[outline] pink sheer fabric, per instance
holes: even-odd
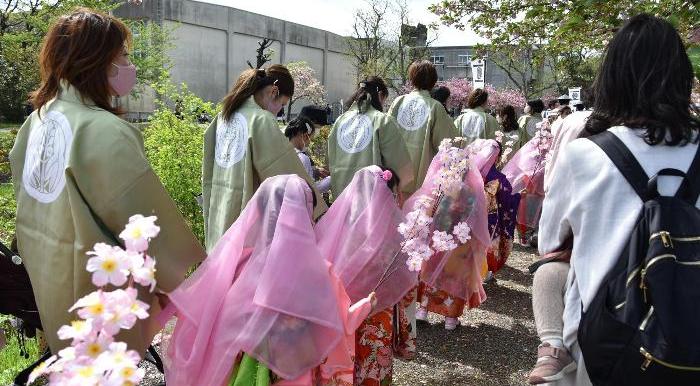
[[[278,375],[286,379],[294,379],[320,364],[343,340],[346,334],[349,299],[318,250],[312,222],[312,193],[306,182],[297,176],[285,175],[265,180],[237,220],[225,234],[205,261],[185,283],[169,295],[171,306],[175,308],[178,320],[166,351],[167,366],[166,377],[168,385],[221,385],[225,383],[239,354],[245,352],[266,365]]]
[[[464,183],[458,193],[453,196],[445,196],[440,202],[437,210],[433,217],[433,229],[440,230],[451,230],[457,223],[466,221],[471,229],[471,238],[466,244],[448,252],[439,252],[434,255],[424,264],[420,276],[421,281],[438,290],[442,290],[451,295],[468,301],[472,298],[472,305],[477,305],[487,299],[482,284],[481,271],[486,258],[487,249],[491,241],[488,227],[487,206],[483,178],[473,163],[463,177]],[[404,207],[405,212],[411,211],[416,200],[424,195],[429,195],[433,188],[436,174],[440,171],[439,153],[433,159],[423,184],[419,190],[409,199]]]
[[[315,227],[319,248],[322,254],[332,263],[334,271],[344,284],[350,299],[354,302],[368,296],[379,282],[384,272],[392,272],[376,291],[377,303],[375,310],[380,311],[397,304],[417,284],[417,273],[410,271],[405,263],[407,257],[404,253],[400,253],[402,237],[396,230],[403,217],[385,180],[380,176],[382,169],[377,166],[368,166],[356,172],[352,180]]]
[[[497,141],[490,139],[475,139],[469,146],[474,152],[471,157],[471,161],[474,166],[479,169],[482,179],[486,177],[494,164],[497,160],[500,152],[500,147]]]
[[[521,192],[521,200],[517,218],[518,223],[535,229],[538,224],[545,192],[544,185],[544,179],[546,159],[551,145],[551,135],[547,129],[539,129],[535,136],[522,147],[505,166],[502,171],[511,184],[514,192]]]

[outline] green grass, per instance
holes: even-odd
[[[0,349],[0,385],[11,385],[14,378],[19,372],[30,365],[40,357],[38,350],[38,344],[36,339],[26,339],[25,344],[30,357],[27,359],[21,357],[18,342],[15,335],[7,336],[7,344],[4,348]],[[4,328],[8,326],[9,322],[8,316],[0,315],[0,327]]]

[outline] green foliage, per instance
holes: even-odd
[[[438,15],[443,23],[461,28],[468,27],[491,42],[482,48],[490,52],[499,53],[516,62],[520,51],[536,48],[531,60],[536,65],[546,64],[552,67],[551,79],[560,91],[569,86],[585,86],[592,82],[599,56],[613,34],[629,16],[641,13],[648,13],[668,20],[674,24],[683,38],[690,41],[691,32],[700,24],[700,14],[694,0],[633,0],[613,1],[591,0],[569,0],[557,1],[555,5],[539,0],[504,0],[500,1],[480,0],[443,0],[429,8]]]
[[[204,238],[204,225],[202,211],[195,198],[201,194],[201,178],[203,151],[203,137],[206,126],[197,122],[197,118],[203,113],[213,117],[217,114],[217,109],[212,103],[204,101],[189,91],[184,83],[179,89],[164,78],[162,83],[155,85],[156,92],[165,97],[154,113],[144,131],[146,154],[153,168],[197,237],[203,242]],[[168,100],[177,101],[182,106],[178,116],[167,104]]]
[[[0,132],[0,183],[4,183],[10,181],[11,174],[9,160],[9,154],[14,144],[15,138],[16,138],[17,130],[13,129]]]
[[[174,46],[171,37],[174,28],[167,28],[156,23],[148,22],[141,20],[124,20],[131,30],[133,35],[133,42],[132,53],[130,57],[131,62],[137,67],[137,85],[132,92],[132,95],[138,97],[143,91],[145,86],[152,86],[162,81],[163,78],[169,76],[169,71],[172,67],[172,60],[167,54]]]
[[[13,187],[11,183],[0,184],[0,240],[7,245],[9,245],[15,233],[16,200],[15,200]]]
[[[316,165],[328,168],[328,140],[331,130],[332,126],[321,126],[315,133],[311,140],[311,143],[309,144],[310,156]]]

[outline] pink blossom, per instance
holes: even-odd
[[[450,251],[458,247],[454,240],[453,236],[443,231],[434,231],[432,239],[432,244],[434,248],[438,251]]]
[[[94,250],[86,253],[91,256],[87,263],[87,271],[93,273],[92,277],[92,281],[96,286],[101,287],[110,284],[117,286],[125,285],[129,272],[129,260],[120,247],[114,247],[103,243],[99,243],[94,246]]]
[[[70,326],[65,325],[61,327],[58,331],[58,335],[59,339],[63,340],[72,339],[74,344],[86,339],[90,335],[94,332],[92,325],[92,320],[88,319],[89,320],[78,320],[72,321]]]
[[[135,215],[130,217],[129,222],[119,236],[125,243],[127,250],[138,252],[143,252],[148,249],[148,244],[151,239],[157,236],[160,231],[159,227],[155,225],[156,220],[156,216],[145,217],[141,215]]]
[[[155,266],[155,259],[147,255],[137,254],[131,254],[131,272],[135,282],[145,287],[149,287],[150,292],[154,291],[156,283],[155,274],[156,271]]]
[[[453,233],[462,244],[466,243],[470,238],[471,240],[471,230],[467,222],[461,222],[456,225],[455,225],[453,229]]]

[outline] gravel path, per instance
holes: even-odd
[[[477,309],[467,311],[460,319],[462,325],[452,332],[444,330],[443,317],[433,314],[429,315],[429,323],[418,323],[418,358],[410,362],[396,361],[395,366],[394,384],[402,386],[424,385],[437,386],[495,386],[526,385],[525,378],[535,361],[538,341],[536,337],[531,304],[531,290],[532,278],[526,267],[536,259],[535,250],[516,245],[506,265],[496,276],[497,282],[484,286],[489,299]],[[146,363],[147,376],[142,385],[154,386],[163,380],[152,365]]]

